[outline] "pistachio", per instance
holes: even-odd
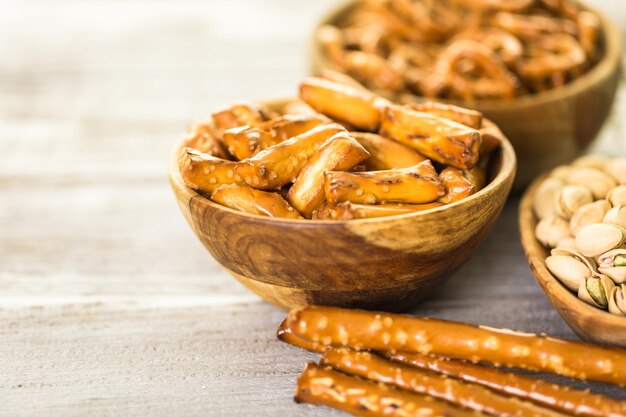
[[[560,240],[557,245],[556,248],[562,249],[566,249],[577,250],[575,242],[575,239],[571,236],[569,236],[565,238]]]
[[[626,206],[616,206],[609,210],[605,215],[602,222],[604,223],[616,225],[626,229]]]
[[[596,263],[593,258],[586,257],[579,252],[575,249],[565,248],[558,248],[558,247],[551,250],[551,255],[555,256],[560,255],[571,256],[575,258],[584,264],[588,269],[594,273],[598,272],[597,271],[597,267]]]
[[[556,207],[556,199],[559,192],[565,185],[564,181],[558,178],[554,178],[548,177],[540,184],[534,196],[533,209],[537,217],[540,219],[547,217],[555,213]]]
[[[597,155],[586,155],[576,159],[572,164],[574,166],[592,168],[599,170],[604,170],[604,167],[613,159],[607,156]]]
[[[546,247],[555,247],[563,239],[570,236],[569,231],[569,225],[567,221],[557,216],[552,215],[543,219],[537,224],[535,232],[538,240]]]
[[[575,167],[567,173],[566,181],[568,184],[585,186],[592,192],[594,197],[597,199],[605,198],[611,189],[617,186],[616,180],[610,175],[597,169],[585,167]]]
[[[598,271],[609,277],[617,284],[626,283],[626,249],[622,248],[609,251],[603,254],[598,257]]]
[[[574,213],[581,207],[586,204],[593,202],[593,196],[590,190],[584,186],[580,185],[567,185],[561,189],[557,195],[556,206],[556,213],[567,220],[571,218]]]
[[[614,158],[606,165],[604,169],[608,173],[614,178],[616,179],[619,184],[626,184],[626,158]]]
[[[602,223],[604,217],[611,208],[610,204],[605,200],[599,200],[594,202],[583,205],[575,212],[570,221],[570,232],[574,237],[579,232],[581,228],[587,225],[597,223]]]
[[[562,255],[550,255],[546,260],[546,265],[549,271],[564,285],[571,290],[576,291],[580,286],[583,283],[592,276],[592,271],[584,263],[572,256]]]
[[[615,286],[611,292],[609,296],[608,305],[608,309],[610,313],[622,316],[626,316],[626,284],[621,284],[621,286]]]
[[[578,290],[578,298],[584,301],[599,308],[606,309],[608,306],[608,301],[615,284],[607,277],[603,275],[597,275],[588,279],[583,283],[580,286]]]
[[[611,190],[607,195],[606,199],[608,200],[613,207],[618,206],[626,206],[626,185],[619,185]]]
[[[585,226],[579,231],[575,238],[576,245],[580,253],[588,257],[595,257],[611,250],[619,247],[624,243],[626,231],[622,228],[612,224],[601,223],[599,224],[593,224]]]

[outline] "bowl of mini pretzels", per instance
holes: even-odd
[[[200,241],[224,268],[247,287],[275,305],[287,308],[311,304],[401,310],[413,305],[469,258],[502,211],[513,182],[517,162],[512,146],[497,126],[475,111],[436,102],[400,105],[374,94],[352,79],[308,77],[299,84],[299,98],[250,103],[238,103],[213,112],[207,119],[192,124],[172,153],[168,175],[181,210]]]
[[[417,0],[355,0],[340,6],[321,21],[314,33],[312,44],[312,68],[315,74],[328,69],[351,76],[380,95],[403,103],[436,100],[476,109],[498,125],[511,141],[518,155],[519,167],[515,187],[522,188],[542,172],[574,159],[592,142],[610,112],[619,79],[622,47],[620,33],[612,22],[590,7],[572,0],[447,0],[439,1]]]

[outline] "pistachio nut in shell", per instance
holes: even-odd
[[[570,233],[574,236],[579,232],[581,228],[589,224],[602,223],[605,215],[611,208],[610,204],[605,200],[598,200],[584,205],[579,208],[570,219]]]
[[[587,187],[580,185],[567,185],[561,189],[557,195],[556,206],[556,213],[560,216],[567,220],[569,220],[578,209],[583,206],[594,201],[593,195]]]
[[[571,163],[571,165],[580,167],[595,168],[593,169],[603,170],[604,168],[612,159],[611,157],[600,155],[586,155],[578,158]]]
[[[569,289],[573,291],[577,291],[582,283],[592,276],[592,271],[584,263],[572,256],[562,255],[552,255],[546,258],[546,265],[549,271],[564,285]]]
[[[556,248],[563,249],[577,250],[574,237],[570,236],[560,240],[557,245]]]
[[[597,266],[595,260],[592,258],[586,257],[579,252],[575,249],[565,248],[560,248],[558,247],[551,250],[550,254],[554,256],[560,255],[571,256],[577,259],[586,265],[594,274],[597,273]]]
[[[619,247],[624,243],[625,237],[625,230],[618,226],[611,224],[601,223],[584,226],[575,237],[576,247],[581,254],[588,257],[596,257],[611,250]]]
[[[603,275],[597,275],[588,279],[583,283],[581,285],[578,290],[578,298],[589,304],[603,309],[607,309],[610,295],[615,285],[609,278]]]
[[[611,292],[609,296],[608,304],[608,308],[609,312],[613,314],[622,316],[626,316],[626,285],[621,283],[621,286],[615,286]]]
[[[549,177],[542,181],[534,195],[533,206],[534,212],[538,219],[542,219],[554,214],[556,209],[556,199],[560,191],[565,185],[564,181],[558,178]]]
[[[626,185],[619,185],[611,190],[607,195],[606,199],[608,200],[613,207],[620,206],[626,206]]]
[[[606,172],[616,179],[619,184],[626,184],[626,158],[614,158],[604,168]]]
[[[574,167],[567,175],[566,181],[568,184],[585,186],[587,188],[591,191],[596,199],[601,199],[606,197],[610,190],[617,186],[616,180],[610,175],[603,171],[597,169],[585,167]]]
[[[603,219],[603,223],[611,224],[619,226],[626,229],[626,206],[617,206],[610,209],[605,215]]]
[[[570,236],[569,225],[567,221],[555,215],[552,215],[540,220],[536,227],[535,232],[537,239],[545,246],[550,248],[554,247],[563,239]]]
[[[626,283],[626,249],[622,248],[618,248],[605,253],[598,257],[598,271],[607,276],[617,284]]]

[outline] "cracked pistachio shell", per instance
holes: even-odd
[[[534,212],[538,219],[542,219],[554,214],[556,209],[556,199],[558,194],[565,185],[564,181],[558,178],[548,177],[540,184],[534,196],[533,207]]]
[[[562,255],[552,255],[546,258],[546,265],[549,271],[563,284],[569,289],[576,292],[586,280],[592,276],[592,271],[582,262],[578,259],[572,256]]]
[[[593,168],[599,170],[604,170],[604,168],[613,158],[601,155],[586,155],[581,157],[580,157],[573,161],[571,165],[581,167]]]
[[[608,308],[609,312],[613,314],[622,316],[626,316],[626,285],[621,283],[621,286],[615,286],[611,292],[609,297],[608,304]]]
[[[603,275],[597,275],[588,279],[583,283],[580,286],[578,290],[578,298],[593,306],[603,309],[608,309],[608,301],[615,284],[607,277]]]
[[[616,206],[609,210],[605,215],[602,222],[604,223],[616,225],[626,229],[626,206]]]
[[[620,206],[626,206],[626,185],[619,185],[611,190],[607,195],[606,199],[608,200],[613,207]]]
[[[584,226],[575,237],[576,247],[581,254],[588,257],[596,257],[611,250],[619,247],[624,243],[626,230],[618,226],[610,224],[601,223]]]
[[[593,196],[590,190],[584,186],[580,185],[567,185],[561,189],[557,195],[556,208],[556,213],[560,216],[567,220],[569,220],[580,207],[593,202]]]
[[[570,173],[574,168],[574,167],[567,165],[563,165],[555,168],[551,171],[549,177],[559,179],[565,182],[567,179]]]
[[[564,249],[577,250],[574,237],[570,236],[560,240],[557,245],[556,248],[560,249]]]
[[[570,232],[574,237],[579,232],[581,228],[589,224],[602,223],[605,215],[611,208],[610,204],[605,200],[600,200],[583,205],[575,212],[570,221]]]
[[[605,253],[598,257],[598,271],[603,274],[609,277],[614,283],[619,284],[626,283],[626,249],[622,248],[618,248]]]
[[[626,184],[626,158],[614,158],[604,167],[605,171],[618,181],[619,184]]]
[[[597,169],[585,167],[574,167],[567,175],[566,181],[568,184],[585,186],[587,188],[592,192],[594,198],[599,199],[604,199],[610,190],[617,186],[616,180],[610,175],[603,171]]]
[[[552,215],[541,220],[536,226],[535,233],[537,238],[544,246],[552,248],[552,247],[556,247],[559,242],[566,237],[570,237],[569,226],[568,222],[557,216]]]

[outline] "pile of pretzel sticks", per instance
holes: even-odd
[[[502,367],[556,374],[576,379],[598,381],[626,387],[626,350],[555,339],[543,336],[433,319],[328,307],[310,307],[292,310],[278,329],[278,338],[284,342],[323,355],[320,364],[309,363],[297,382],[295,401],[332,407],[359,416],[476,416],[480,415],[536,417],[543,416],[626,416],[626,402],[605,396],[550,383],[543,380],[498,369]]]

